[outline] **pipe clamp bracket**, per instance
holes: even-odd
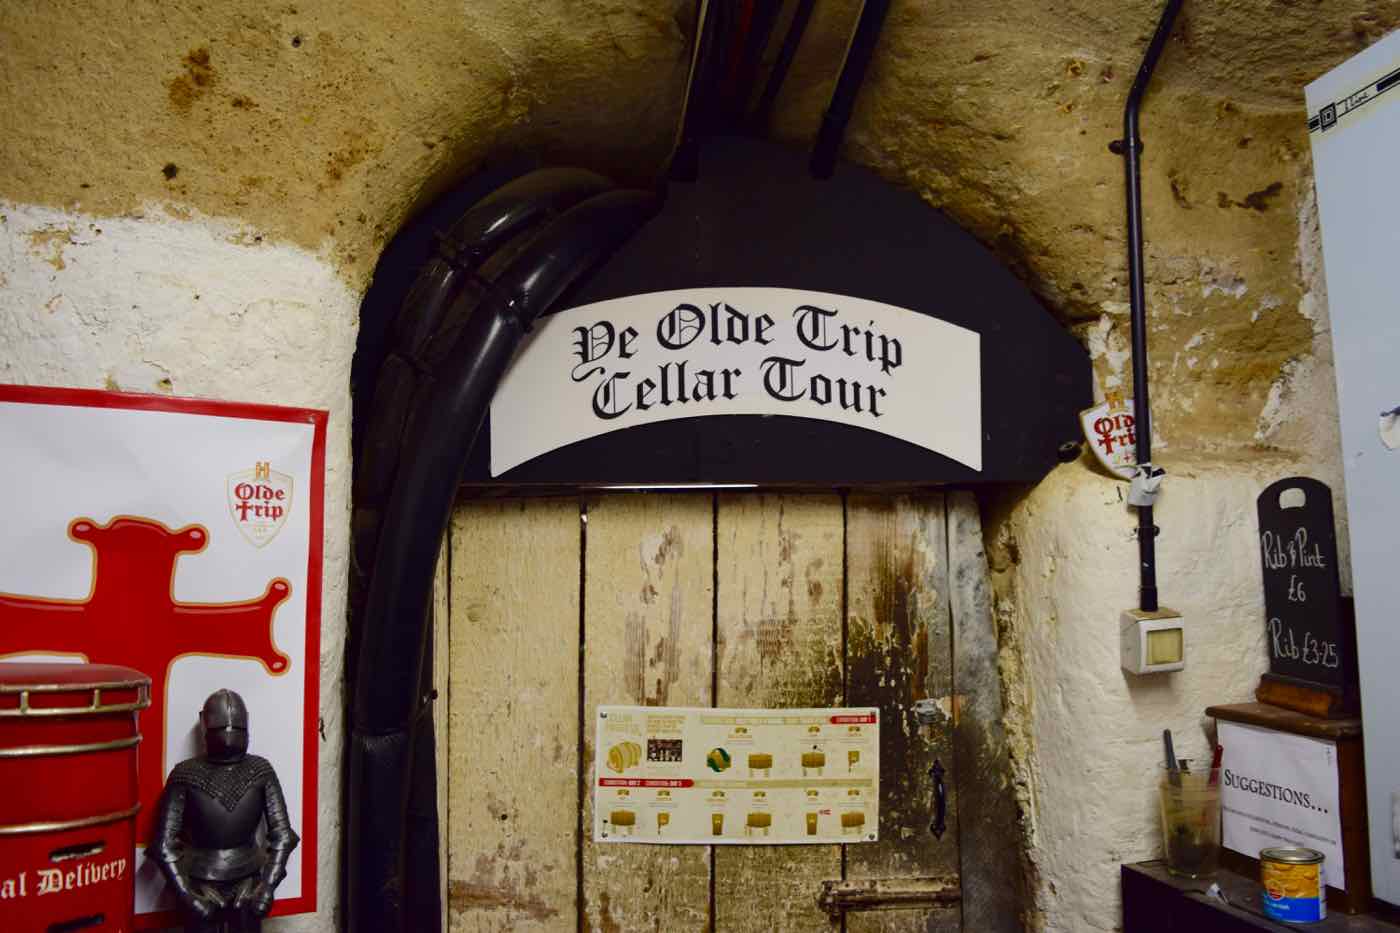
[[[1128,495],[1128,505],[1141,508],[1153,506],[1165,475],[1165,469],[1154,466],[1151,462],[1137,465],[1135,472],[1131,479]]]

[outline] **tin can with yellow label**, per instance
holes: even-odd
[[[1326,884],[1323,854],[1315,850],[1301,847],[1272,847],[1260,851],[1261,880],[1263,888],[1262,903],[1265,914],[1272,919],[1286,922],[1303,923],[1319,921],[1326,918]]]

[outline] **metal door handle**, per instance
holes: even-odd
[[[934,818],[929,830],[939,841],[946,830],[946,790],[943,778],[946,772],[939,759],[935,761],[928,773],[933,780],[935,797]]]

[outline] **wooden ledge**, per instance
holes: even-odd
[[[1360,738],[1362,734],[1362,722],[1360,718],[1326,719],[1266,704],[1255,702],[1212,706],[1206,709],[1206,715],[1219,719],[1283,731],[1289,733],[1336,741]]]

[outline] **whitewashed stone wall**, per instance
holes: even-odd
[[[1037,870],[1036,907],[1044,930],[1074,933],[1121,930],[1119,865],[1162,855],[1154,786],[1163,760],[1161,731],[1172,729],[1179,757],[1207,759],[1214,744],[1214,723],[1203,715],[1209,705],[1250,701],[1267,663],[1255,501],[1265,486],[1288,475],[1310,475],[1334,489],[1343,591],[1350,593],[1350,572],[1336,395],[1315,201],[1309,196],[1300,207],[1297,265],[1304,292],[1298,309],[1313,325],[1312,351],[1286,364],[1258,418],[1257,447],[1223,445],[1215,452],[1175,453],[1168,439],[1154,446],[1154,460],[1169,472],[1155,511],[1159,600],[1185,618],[1186,668],[1180,673],[1134,676],[1120,670],[1118,614],[1138,604],[1137,512],[1125,504],[1127,485],[1087,466],[1087,459],[1059,468],[1014,506],[988,543],[1002,583],[998,588],[1008,702],[1033,866]],[[1089,340],[1095,358],[1110,357],[1109,380],[1131,386],[1131,362],[1115,345]],[[1161,379],[1152,386],[1154,404],[1171,404],[1179,385]]]

